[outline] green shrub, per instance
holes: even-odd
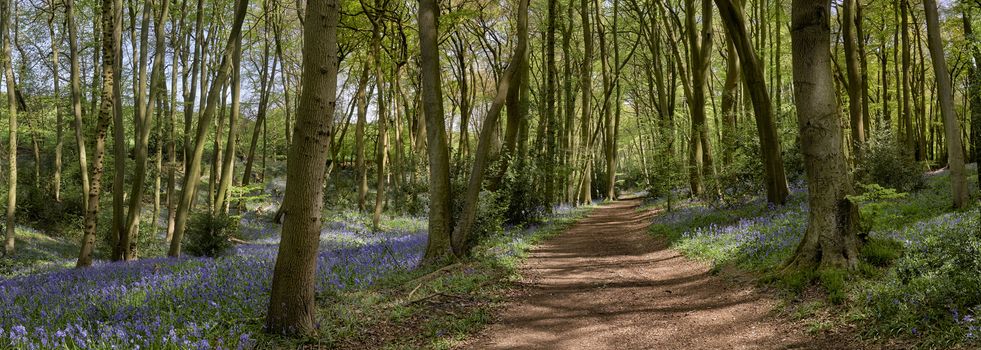
[[[185,236],[187,240],[184,245],[186,252],[191,255],[198,256],[216,257],[221,255],[231,248],[233,244],[230,239],[237,235],[239,222],[238,217],[225,214],[213,215],[209,213],[202,213],[193,215],[187,227]]]
[[[718,184],[723,190],[723,198],[727,204],[741,203],[762,193],[764,189],[763,161],[760,155],[760,144],[755,127],[740,126],[729,149],[723,159],[729,158],[730,162],[720,168],[718,176]]]
[[[841,269],[823,269],[819,271],[819,278],[823,287],[824,287],[828,294],[829,301],[833,304],[841,304],[846,298],[845,290],[847,277],[849,272]]]
[[[929,334],[928,342],[945,344],[979,340],[971,333],[981,329],[981,323],[977,319],[981,313],[981,235],[976,231],[979,224],[976,212],[971,212],[944,215],[933,219],[912,228],[910,244],[904,255],[895,261],[894,266],[882,281],[867,284],[864,290],[859,291],[865,299],[865,313],[874,323],[874,330],[882,333],[914,335]]]
[[[917,163],[907,149],[900,144],[892,132],[884,131],[873,135],[863,148],[863,154],[859,162],[859,166],[856,170],[857,180],[862,183],[874,183],[903,192],[908,192],[922,188],[924,184],[923,171],[925,170],[922,164]]]
[[[524,162],[520,162],[508,168],[503,181],[503,186],[499,193],[498,197],[505,209],[504,216],[506,224],[519,225],[540,221],[544,216],[544,201],[543,192],[537,191],[533,184],[533,177],[536,170],[533,165]]]
[[[895,260],[902,256],[903,252],[903,246],[900,242],[890,239],[881,238],[871,239],[871,240],[862,246],[861,251],[861,256],[865,261],[874,266],[882,267],[889,266]]]

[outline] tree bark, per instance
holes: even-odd
[[[92,253],[96,239],[102,179],[104,172],[105,143],[109,125],[112,121],[112,114],[117,105],[113,93],[116,82],[115,77],[116,62],[118,58],[116,47],[120,44],[114,33],[114,24],[121,11],[118,0],[101,0],[102,55],[101,100],[95,132],[95,145],[93,163],[85,217],[83,237],[76,267],[89,267],[92,263]]]
[[[385,79],[381,56],[381,34],[385,21],[382,17],[383,4],[381,0],[376,0],[376,7],[372,16],[372,55],[375,72],[377,95],[377,109],[378,117],[376,122],[378,133],[376,145],[376,193],[372,221],[372,231],[379,231],[381,218],[385,203],[387,170],[386,165],[388,161],[388,137],[387,133],[388,121],[388,107],[385,97]]]
[[[176,213],[174,234],[168,254],[172,257],[178,257],[181,253],[181,244],[192,201],[196,192],[201,170],[201,161],[209,127],[214,116],[221,89],[231,73],[232,65],[232,58],[235,46],[240,45],[242,25],[248,8],[248,0],[237,0],[233,25],[228,41],[224,49],[216,78],[212,81],[207,97],[207,104],[199,119],[194,141],[193,155],[190,159],[189,171],[185,174],[184,183],[182,187],[181,196]]]
[[[81,97],[82,93],[81,82],[81,77],[79,65],[78,40],[77,28],[74,15],[75,11],[74,0],[65,0],[65,10],[66,25],[69,37],[69,43],[71,91],[71,99],[73,115],[74,116],[73,125],[77,146],[82,192],[82,200],[83,208],[88,208],[88,197],[90,189],[89,182],[88,165],[84,133],[83,115]]]
[[[927,27],[927,39],[939,95],[940,109],[942,115],[947,149],[948,165],[950,172],[953,206],[958,209],[967,207],[969,199],[962,143],[961,129],[954,111],[953,92],[951,80],[945,59],[943,45],[940,32],[938,8],[935,0],[923,0]]]
[[[865,130],[864,107],[862,103],[864,92],[861,78],[862,74],[862,68],[859,61],[858,43],[859,39],[856,34],[856,22],[862,20],[856,14],[859,0],[844,0],[842,24],[842,34],[844,43],[845,59],[848,84],[847,90],[849,98],[848,104],[849,108],[852,150],[855,158],[860,160],[866,137]]]
[[[971,24],[970,7],[962,7],[962,18],[965,37],[974,44],[970,50],[974,59],[974,64],[969,64],[969,85],[968,89],[970,98],[971,112],[971,138],[973,142],[974,158],[975,162],[981,163],[981,46],[979,46],[980,38],[976,37]],[[976,167],[980,178],[981,178],[981,167]]]
[[[452,196],[450,184],[450,173],[449,152],[446,138],[440,75],[438,37],[439,6],[437,0],[422,0],[419,5],[418,16],[421,58],[420,63],[423,109],[426,124],[427,150],[430,171],[429,180],[430,206],[428,227],[429,233],[426,251],[423,260],[427,262],[437,262],[447,257],[450,252],[452,228]],[[361,117],[359,112],[359,128],[361,123]]]
[[[581,113],[582,113],[580,129],[580,145],[583,171],[580,181],[579,204],[589,204],[592,200],[591,178],[592,176],[592,156],[590,140],[592,85],[593,38],[589,18],[589,0],[580,0],[580,8],[583,36],[584,53],[581,74],[582,108]]]
[[[10,12],[11,0],[3,0],[0,4],[0,35],[2,39],[3,52],[2,61],[8,100],[8,114],[9,126],[8,135],[9,139],[8,160],[8,187],[5,230],[4,256],[9,257],[15,253],[15,244],[17,177],[17,120],[18,112],[17,99],[12,64],[12,56],[9,35],[11,29],[9,26],[11,13]]]
[[[857,209],[846,197],[852,190],[843,152],[843,130],[838,110],[831,67],[830,44],[830,0],[793,0],[791,29],[794,89],[800,134],[809,194],[808,200],[809,206],[808,227],[800,244],[787,264],[788,268],[814,269],[819,268],[855,268],[858,262],[856,230]]]
[[[751,42],[747,35],[742,3],[737,4],[730,0],[716,0],[727,32],[732,40],[743,67],[743,81],[753,103],[754,113],[760,145],[760,151],[763,157],[764,171],[764,179],[768,202],[775,204],[784,204],[789,196],[789,191],[783,163],[780,141],[774,120],[771,100],[766,86],[764,74],[756,55],[751,46]]]
[[[355,133],[355,147],[356,157],[355,166],[357,170],[358,194],[358,206],[359,212],[366,213],[366,203],[368,192],[368,175],[366,163],[365,142],[365,128],[367,124],[368,100],[366,92],[370,70],[369,65],[365,64],[362,69],[358,85],[359,86],[355,96],[357,107],[357,121]]]
[[[330,143],[332,118],[324,118],[335,113],[338,63],[336,33],[339,16],[339,6],[337,0],[310,0],[308,4],[304,28],[302,85],[294,132],[295,138],[288,155],[292,159],[287,166],[286,197],[291,199],[284,202],[286,213],[282,238],[276,262],[266,323],[266,328],[269,333],[295,335],[310,335],[316,332],[315,320],[317,308],[315,302],[315,285],[323,200],[323,184]]]
[[[231,113],[229,117],[228,132],[224,153],[220,168],[221,172],[220,178],[216,192],[212,215],[217,215],[225,210],[225,205],[227,200],[228,192],[234,176],[234,163],[237,145],[238,127],[238,119],[240,118],[241,102],[241,67],[242,49],[240,43],[236,43],[234,50],[232,67],[231,88],[232,99],[231,106]]]
[[[121,254],[118,258],[122,260],[131,260],[136,258],[136,239],[138,235],[141,216],[148,155],[148,145],[154,111],[161,89],[165,87],[164,78],[164,57],[166,48],[165,27],[169,14],[169,0],[162,0],[155,12],[156,17],[155,26],[155,48],[153,65],[149,81],[149,95],[146,95],[146,69],[148,38],[148,15],[151,3],[144,4],[144,29],[141,35],[139,86],[136,100],[137,106],[134,123],[136,127],[135,160],[135,167],[130,196],[126,227],[117,248]]]
[[[520,0],[518,11],[518,36],[516,46],[510,63],[499,81],[495,97],[483,122],[474,159],[473,166],[463,198],[464,204],[451,237],[452,250],[457,257],[462,257],[468,255],[473,243],[470,234],[476,215],[479,194],[483,186],[484,175],[487,169],[490,150],[494,131],[498,126],[499,116],[507,97],[511,82],[517,71],[521,69],[527,48],[528,37],[527,32],[528,0]]]
[[[48,22],[50,43],[50,47],[52,52],[52,76],[55,100],[53,107],[56,120],[56,138],[53,180],[54,198],[56,202],[61,202],[61,183],[63,156],[63,116],[60,108],[62,103],[60,85],[60,65],[59,61],[60,57],[60,47],[58,39],[55,32],[56,27],[54,23],[57,11],[55,0],[50,0],[50,16]]]

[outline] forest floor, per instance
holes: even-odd
[[[708,264],[691,260],[669,247],[668,240],[648,235],[648,228],[657,210],[638,210],[641,200],[624,200],[599,207],[564,233],[534,247],[521,268],[522,278],[509,302],[500,308],[491,326],[459,347],[481,349],[732,349],[852,348],[842,339],[816,338],[800,325],[778,314],[779,298],[757,287],[753,278],[734,272],[713,273]]]

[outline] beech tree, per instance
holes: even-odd
[[[967,206],[969,196],[967,186],[966,172],[962,150],[961,128],[954,112],[953,95],[952,85],[949,76],[940,32],[937,5],[934,0],[923,0],[926,16],[928,44],[933,65],[939,95],[940,105],[947,145],[947,158],[951,182],[953,206],[957,208],[963,208]]]
[[[834,90],[830,50],[830,12],[831,2],[827,0],[793,0],[791,15],[791,35],[793,62],[794,95],[806,176],[808,181],[808,199],[809,209],[807,230],[787,267],[808,269],[817,266],[824,268],[856,268],[858,261],[858,251],[856,231],[857,209],[846,196],[851,194],[851,184],[843,152],[843,129]]]
[[[15,82],[12,65],[12,58],[9,35],[10,31],[10,0],[3,0],[0,4],[0,36],[2,36],[2,59],[7,95],[9,128],[8,133],[9,137],[8,160],[8,184],[5,231],[4,256],[13,256],[15,249],[15,224],[17,200],[17,119],[18,115]]]
[[[266,324],[267,331],[279,334],[311,334],[316,331],[315,320],[314,281],[316,275],[321,213],[323,206],[323,180],[330,143],[331,119],[323,116],[333,116],[335,111],[338,63],[337,52],[337,26],[340,9],[337,0],[312,0],[307,3],[304,25],[302,86],[294,131],[295,138],[290,147],[289,155],[294,161],[289,162],[287,171],[288,177],[286,195],[290,200],[284,203],[286,215],[283,227],[283,235],[276,261]]]

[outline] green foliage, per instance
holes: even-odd
[[[542,193],[533,186],[534,176],[536,170],[534,165],[519,161],[508,169],[503,180],[503,186],[499,192],[499,200],[506,209],[503,214],[506,224],[519,225],[540,221],[544,215],[544,198]]]
[[[864,147],[862,157],[859,161],[860,166],[856,170],[856,179],[861,183],[874,183],[889,188],[893,188],[901,192],[907,192],[919,189],[924,186],[923,172],[924,166],[916,162],[908,149],[900,144],[893,133],[887,130],[873,134]]]
[[[814,272],[802,270],[796,270],[792,271],[786,272],[777,275],[775,279],[782,288],[791,292],[796,295],[801,293],[809,286],[814,279]]]
[[[67,200],[60,202],[54,201],[52,193],[32,186],[20,186],[19,191],[22,195],[18,199],[18,214],[20,221],[24,222],[35,228],[56,236],[67,237],[77,237],[81,231],[83,218],[81,210],[81,203]]]
[[[840,304],[846,300],[846,281],[848,278],[849,272],[842,269],[823,269],[818,272],[818,274],[821,284],[825,289],[828,295],[828,300],[833,304]]]
[[[231,203],[237,203],[252,204],[259,203],[266,200],[270,197],[269,194],[263,191],[264,184],[260,183],[255,183],[243,186],[239,186],[231,185],[228,190],[229,194],[228,201]]]
[[[888,210],[900,199],[906,198],[908,194],[899,192],[891,188],[886,188],[876,184],[859,184],[860,194],[846,196],[847,199],[856,204],[860,204],[860,219],[859,228],[862,233],[866,235],[871,231],[873,227],[880,227],[887,223],[897,219],[895,214]]]
[[[649,195],[653,197],[663,197],[667,198],[669,202],[674,200],[672,191],[682,185],[685,173],[678,170],[684,168],[683,162],[672,155],[666,143],[656,143],[653,150],[654,154],[664,155],[655,158],[649,165],[648,179],[646,181]]]
[[[902,257],[895,261],[895,266],[882,281],[875,283],[866,283],[860,292],[865,315],[874,322],[871,331],[884,334],[919,336],[923,334],[931,334],[927,342],[939,346],[965,341],[977,343],[981,324],[976,318],[981,314],[981,234],[976,230],[980,223],[976,213],[946,215],[935,219],[934,225],[924,226],[914,237],[921,237]]]
[[[193,215],[186,229],[185,235],[188,241],[184,243],[184,248],[187,253],[194,256],[199,256],[216,257],[221,255],[231,248],[233,244],[230,239],[236,237],[238,230],[239,218],[236,216],[230,216],[226,214],[221,214],[213,215],[209,213],[200,213]]]
[[[760,154],[760,144],[755,127],[747,127],[745,123],[738,127],[731,149],[725,151],[731,162],[720,168],[717,181],[719,186],[723,189],[723,200],[728,204],[743,202],[762,193],[764,180],[762,156]]]
[[[898,241],[886,238],[875,238],[861,246],[861,256],[864,261],[876,267],[885,267],[891,265],[893,261],[902,256],[904,249],[903,245]]]

